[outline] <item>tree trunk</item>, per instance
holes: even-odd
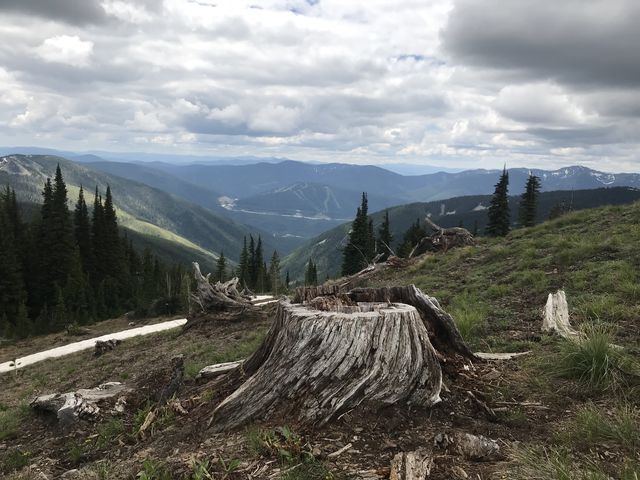
[[[238,427],[252,420],[274,417],[295,418],[304,423],[321,425],[362,404],[374,408],[400,403],[428,407],[440,401],[442,374],[439,358],[457,354],[467,358],[475,358],[464,343],[451,317],[440,308],[436,300],[425,295],[414,286],[377,289],[357,289],[345,294],[336,294],[335,288],[314,288],[297,292],[296,299],[306,299],[304,303],[292,304],[282,300],[279,304],[274,322],[259,349],[238,367],[217,381],[219,386],[224,385],[233,392],[215,408],[212,422],[217,431]]]
[[[239,309],[241,310],[252,306],[250,295],[241,292],[237,290],[239,279],[236,277],[224,283],[218,282],[212,284],[209,279],[210,273],[203,277],[198,263],[194,261],[194,276],[197,284],[195,293],[191,295],[191,301],[198,308],[193,308],[192,311],[211,312]]]

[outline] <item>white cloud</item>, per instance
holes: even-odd
[[[74,66],[86,66],[89,62],[93,49],[94,43],[90,41],[83,41],[77,36],[59,35],[47,39],[36,49],[36,53],[43,59],[48,62],[52,62],[68,64]]]
[[[599,0],[579,11],[548,0],[526,0],[503,8],[485,7],[482,0],[322,0],[316,3],[303,0],[84,0],[64,9],[36,8],[42,0],[29,0],[27,7],[1,11],[8,16],[0,28],[0,143],[32,143],[38,137],[49,146],[70,149],[144,148],[164,152],[173,150],[226,155],[269,155],[322,161],[389,162],[400,156],[403,162],[421,162],[452,166],[500,166],[504,162],[534,166],[564,162],[610,162],[609,170],[639,163],[640,89],[635,83],[637,49],[618,49],[624,56],[585,64],[583,44],[597,46],[599,52],[612,52],[634,35],[638,9],[631,0],[614,0],[618,15],[607,14],[606,1]],[[544,19],[550,27],[541,35],[530,20],[533,13]],[[596,45],[588,36],[603,18]],[[552,26],[568,24],[567,32]],[[595,81],[576,81],[583,75]],[[574,8],[581,2],[569,0]]]

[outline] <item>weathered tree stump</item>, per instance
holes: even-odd
[[[543,318],[542,330],[546,332],[554,332],[567,339],[574,339],[579,338],[580,333],[571,326],[569,319],[569,311],[565,291],[559,290],[555,293],[549,293],[547,301],[544,311]]]
[[[474,358],[462,339],[452,319],[439,306],[436,300],[425,295],[414,286],[400,288],[358,289],[348,293],[335,295],[335,289],[313,291],[317,296],[301,291],[297,297],[307,299],[306,303],[293,304],[283,301],[279,303],[274,323],[258,350],[238,367],[219,380],[235,390],[215,408],[212,424],[217,431],[238,427],[252,420],[274,417],[296,418],[302,422],[321,425],[362,404],[375,408],[401,403],[428,408],[441,400],[442,374],[439,358],[456,354],[469,358]]]
[[[209,279],[211,275],[203,276],[198,263],[194,262],[193,264],[196,283],[196,291],[191,296],[192,303],[196,305],[202,312],[215,312],[236,309],[243,309],[252,307],[251,296],[238,290],[239,279],[236,277],[224,283],[218,282],[212,284]]]

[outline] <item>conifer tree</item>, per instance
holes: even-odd
[[[93,271],[89,273],[95,286],[101,283],[105,275],[105,268],[106,260],[104,244],[104,214],[101,195],[100,197],[98,188],[96,185],[94,200],[91,225],[91,241],[92,249]]]
[[[51,221],[48,226],[51,237],[51,241],[50,250],[45,253],[49,256],[49,265],[52,282],[62,286],[66,284],[71,264],[71,257],[73,253],[74,246],[73,229],[68,205],[67,190],[59,164],[56,169],[53,185],[51,211]]]
[[[317,268],[315,264],[311,258],[310,258],[308,262],[307,267],[305,274],[305,286],[314,286],[318,284]]]
[[[93,264],[92,258],[91,237],[91,228],[88,210],[84,195],[83,187],[81,185],[74,211],[74,229],[75,239],[78,249],[83,270],[88,275],[92,270]]]
[[[379,228],[378,233],[378,247],[377,252],[383,254],[382,259],[383,261],[387,259],[391,253],[391,245],[393,241],[393,236],[390,229],[389,213],[386,209],[384,216],[383,221]]]
[[[275,249],[271,257],[269,269],[270,290],[277,296],[279,290],[280,284],[280,259],[277,251]]]
[[[217,281],[224,282],[227,277],[227,271],[226,273],[227,265],[226,259],[222,250],[216,264],[216,270],[215,277]]]
[[[261,236],[258,236],[258,240],[255,248],[255,252],[254,263],[255,263],[254,270],[255,274],[254,281],[254,288],[259,292],[265,292],[265,286],[266,268],[264,268],[264,260],[262,243]]]
[[[472,234],[474,237],[477,236],[478,232],[478,219],[474,220],[473,228],[472,230]]]
[[[508,173],[505,166],[498,182],[495,187],[495,189],[488,211],[488,224],[486,229],[486,233],[491,236],[503,236],[507,235],[510,229],[510,211],[508,201],[508,186],[509,180]]]
[[[254,236],[250,235],[248,255],[248,266],[249,288],[253,290],[256,288],[257,278],[258,270],[257,272],[256,253],[255,242],[253,237]]]
[[[290,276],[288,268],[286,271],[285,283],[285,287],[288,291],[290,284]]]
[[[343,252],[342,274],[345,276],[354,274],[366,267],[373,257],[375,253],[375,240],[373,236],[373,227],[368,215],[368,201],[366,192],[363,192],[361,205],[357,210],[349,236],[349,241]]]
[[[120,236],[117,221],[117,217],[113,201],[111,190],[109,185],[107,185],[106,193],[103,208],[103,245],[105,274],[115,279],[122,279],[124,267],[122,260]]]
[[[21,266],[18,255],[18,247],[16,243],[15,230],[11,217],[10,209],[11,193],[7,190],[4,194],[0,195],[0,315],[5,312],[10,322],[18,313],[18,306],[26,300],[26,293],[24,285]]]
[[[64,299],[63,291],[60,287],[56,285],[56,301],[52,319],[51,320],[52,322],[50,327],[50,331],[59,331],[64,329],[69,322],[68,315],[65,304]]]
[[[32,333],[33,326],[27,312],[27,308],[25,302],[21,301],[18,306],[17,313],[15,320],[14,334],[15,338],[20,339],[24,339],[30,336],[33,332]]]
[[[519,224],[523,227],[529,227],[534,226],[536,221],[538,197],[541,185],[539,177],[533,175],[529,175],[524,192],[521,197],[519,211]]]
[[[398,250],[398,255],[402,257],[408,257],[412,250],[425,235],[426,237],[426,231],[421,225],[420,220],[421,219],[417,218],[415,223],[410,226],[407,230],[404,235],[402,244]]]
[[[249,253],[247,247],[247,240],[245,235],[243,242],[243,248],[240,256],[238,270],[239,284],[244,288],[248,287],[249,281],[249,260],[250,262]]]

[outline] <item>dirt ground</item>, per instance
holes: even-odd
[[[0,375],[0,407],[22,413],[17,430],[0,441],[0,467],[8,478],[60,478],[66,471],[66,478],[95,478],[134,479],[143,470],[159,469],[166,472],[139,478],[169,478],[272,479],[276,478],[373,479],[389,478],[390,460],[398,453],[423,448],[431,451],[435,462],[429,479],[509,479],[512,450],[522,443],[545,444],[585,400],[568,381],[542,379],[540,360],[555,348],[556,338],[540,336],[533,322],[518,323],[519,330],[501,331],[495,334],[527,337],[532,353],[509,361],[464,363],[443,366],[445,387],[441,403],[430,409],[418,409],[400,405],[372,412],[362,407],[348,412],[323,429],[299,425],[286,418],[253,425],[233,432],[215,433],[210,427],[212,411],[224,395],[215,381],[199,383],[192,377],[204,365],[244,358],[256,348],[269,327],[275,306],[268,306],[256,317],[234,319],[208,318],[182,333],[173,331],[125,341],[114,350],[96,359],[90,351],[27,367],[16,374]],[[33,414],[23,405],[36,395],[92,387],[108,381],[121,381],[145,393],[129,400],[124,414],[115,415],[105,406],[98,421],[80,421],[69,430],[62,430],[52,418]],[[330,472],[319,476],[294,475],[297,464],[283,464],[277,453],[256,449],[255,432],[272,432],[285,425],[297,435],[292,449],[311,453]],[[166,407],[157,411],[157,420],[143,436],[137,433],[149,410],[148,400],[168,382],[171,357],[184,354],[187,378],[177,397],[186,413]],[[435,435],[460,432],[481,435],[498,441],[500,454],[488,461],[470,461],[452,451],[434,446]],[[121,326],[122,318],[96,326],[92,334]],[[195,463],[206,464],[211,477],[194,477],[193,469]],[[47,339],[39,339],[15,348],[35,349]],[[14,456],[23,469],[9,477]],[[610,459],[612,465],[623,461],[613,453]]]

